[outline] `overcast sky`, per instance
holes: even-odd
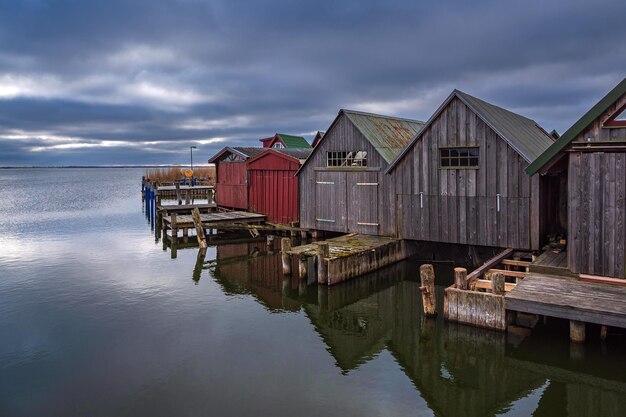
[[[626,75],[626,1],[579,0],[541,1],[351,1],[281,1],[123,0],[89,1],[0,0],[0,166],[187,163],[190,145],[197,145],[196,161],[204,161],[225,145],[260,146],[258,139],[280,132],[304,135],[309,141],[316,130],[326,130],[341,107],[426,120],[454,87],[535,120],[547,130],[563,131]]]

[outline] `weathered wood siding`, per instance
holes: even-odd
[[[626,152],[609,153],[571,152],[569,156],[568,181],[568,196],[569,200],[568,221],[569,226],[568,265],[571,272],[626,278],[625,256],[626,222]],[[589,138],[593,141],[626,141],[626,128],[603,128],[601,124],[626,102],[626,96],[623,96],[573,141],[584,142]]]
[[[523,249],[539,249],[539,195],[540,185],[538,176],[531,178],[524,171],[528,163],[492,129],[458,98],[454,98],[431,125],[422,133],[420,138],[392,172],[397,196],[398,237],[419,240],[498,247],[509,247]],[[479,169],[439,169],[439,146],[475,146],[479,148]],[[498,194],[501,208],[498,212]]]
[[[320,230],[390,236],[395,235],[394,199],[393,184],[390,176],[383,173],[387,166],[386,162],[346,116],[342,115],[326,134],[299,175],[300,211],[300,222],[302,227]],[[367,168],[327,168],[327,155],[328,151],[367,151]]]

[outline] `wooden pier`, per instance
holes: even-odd
[[[404,259],[408,256],[406,248],[402,240],[370,235],[348,234],[342,236],[310,244],[294,247],[286,251],[287,255],[291,256],[291,262],[298,264],[297,268],[290,268],[294,271],[298,271],[302,279],[308,274],[307,269],[313,266],[317,269],[318,283],[332,285],[376,270]]]
[[[260,224],[264,222],[266,218],[264,215],[240,211],[230,211],[224,212],[200,213],[200,217],[202,226],[211,235],[211,229],[234,227],[238,225]],[[162,224],[161,229],[164,237],[167,236],[167,230],[171,230],[171,239],[174,240],[178,238],[178,230],[182,230],[183,236],[188,236],[189,229],[195,229],[195,224],[192,215],[177,215],[174,211],[167,215],[163,215],[161,220]]]
[[[562,279],[533,274],[529,274],[505,295],[505,308],[509,310],[554,317],[586,323],[591,323],[622,328],[626,328],[626,287],[586,282],[575,279]]]

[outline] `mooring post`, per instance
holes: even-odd
[[[182,203],[182,201],[180,191],[180,183],[178,182],[177,181],[175,186],[176,190],[176,197],[178,205],[181,205]]]
[[[496,272],[491,275],[492,285],[492,293],[496,295],[504,295],[505,293],[505,277],[503,273],[501,272]]]
[[[422,294],[423,308],[423,312],[425,316],[430,317],[436,316],[437,313],[436,308],[436,298],[434,282],[435,281],[435,277],[433,265],[429,264],[420,265],[420,271],[421,287],[419,288]]]
[[[291,275],[291,261],[290,256],[287,252],[291,251],[291,242],[290,238],[281,238],[281,252],[283,272],[284,275]]]
[[[177,223],[176,214],[177,213],[173,212],[170,215],[170,226],[172,238],[172,242],[176,242],[177,238],[178,230]]]
[[[298,258],[298,274],[300,279],[302,280],[307,278],[307,271],[308,261],[306,256],[302,255]]]
[[[191,189],[187,188],[185,194],[185,204],[190,204],[190,190]]]
[[[197,238],[199,246],[202,250],[207,248],[207,244],[205,235],[201,220],[199,209],[197,207],[192,210],[192,216],[194,223],[196,231]]]
[[[466,276],[467,278],[467,270],[466,268],[456,267],[458,268],[454,268],[455,284],[457,289],[463,290],[467,290],[468,288],[467,281]]]
[[[318,244],[317,265],[317,276],[318,284],[328,284],[328,267],[327,260],[330,256],[329,243],[323,242]]]
[[[570,320],[570,341],[574,343],[584,343],[586,338],[586,323],[584,322],[574,320]]]

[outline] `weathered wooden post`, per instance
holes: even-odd
[[[586,338],[586,323],[584,322],[574,320],[570,320],[570,341],[574,343],[584,343]]]
[[[177,181],[175,185],[176,193],[176,197],[178,205],[181,205],[182,203],[182,201],[180,191],[180,183],[178,182]]]
[[[307,271],[308,261],[306,256],[302,255],[300,255],[298,259],[298,275],[301,280],[306,279],[307,277]]]
[[[601,341],[605,341],[607,337],[607,330],[608,330],[606,325],[601,325],[600,334]]]
[[[283,272],[284,275],[291,275],[291,261],[290,256],[287,252],[291,251],[291,240],[288,238],[281,238],[281,252]]]
[[[421,287],[419,288],[422,294],[423,308],[423,312],[425,316],[430,317],[436,316],[437,313],[436,308],[436,298],[434,282],[435,280],[434,267],[430,264],[425,264],[420,266],[420,271]]]
[[[492,293],[496,295],[504,295],[505,293],[505,277],[503,273],[501,272],[496,272],[491,275],[492,285]]]
[[[178,233],[177,221],[175,212],[170,213],[170,226],[172,238],[172,242],[176,242]]]
[[[327,260],[330,256],[329,243],[323,242],[318,245],[317,264],[317,276],[318,284],[328,284],[328,267]]]
[[[196,230],[196,233],[199,246],[202,249],[207,249],[207,244],[205,234],[202,225],[200,213],[197,207],[192,210],[192,216]]]
[[[185,204],[188,205],[190,204],[190,190],[191,189],[187,188],[185,194]]]
[[[455,284],[457,289],[463,290],[467,290],[468,288],[467,281],[466,276],[467,278],[467,270],[466,268],[456,267],[458,268],[454,268]]]

